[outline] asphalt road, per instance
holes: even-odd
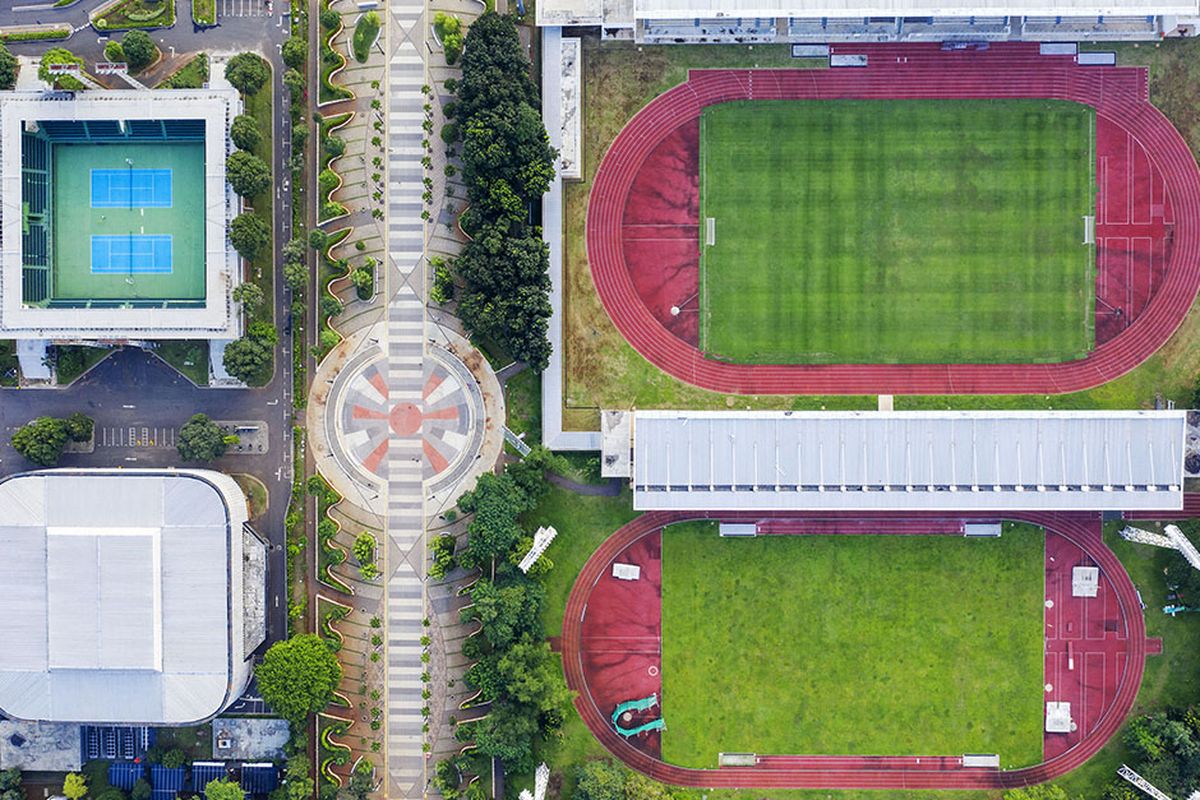
[[[183,466],[173,445],[174,433],[193,413],[204,412],[214,419],[267,421],[270,433],[269,450],[263,455],[227,455],[210,466],[223,471],[251,473],[270,489],[270,510],[254,527],[270,540],[268,642],[285,637],[287,620],[284,520],[291,481],[292,360],[289,336],[281,335],[273,381],[262,389],[199,389],[154,356],[131,347],[114,354],[70,387],[55,389],[0,389],[0,476],[35,468],[11,449],[11,430],[38,415],[62,416],[79,410],[96,419],[98,448],[91,454],[67,454],[61,462],[63,466],[152,467]],[[273,13],[267,13],[265,0],[217,0],[218,26],[199,31],[191,24],[189,0],[176,0],[178,22],[173,28],[148,32],[165,54],[259,52],[272,63],[274,99],[275,264],[282,263],[282,246],[291,237],[290,174],[287,167],[291,136],[280,46],[289,33],[286,0],[275,0]],[[51,0],[38,0],[0,6],[0,26],[40,23],[70,23],[76,31],[66,42],[11,43],[12,52],[36,58],[50,46],[65,46],[90,63],[102,60],[106,40],[87,25],[87,15],[101,0],[84,0],[66,8],[53,9]],[[274,304],[276,323],[283,333],[291,298],[277,273]]]

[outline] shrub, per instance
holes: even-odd
[[[114,39],[107,42],[104,48],[104,55],[105,59],[111,62],[124,62],[126,58],[124,51],[120,42]]]
[[[434,14],[434,30],[442,44],[447,64],[455,64],[462,53],[463,45],[463,35],[459,18],[453,15],[449,15],[439,11]]]
[[[341,15],[336,11],[329,8],[325,8],[320,12],[319,19],[321,26],[328,31],[332,31],[337,28],[341,21]]]
[[[430,576],[437,580],[441,579],[455,567],[454,555],[456,546],[455,538],[451,535],[445,534],[435,538],[430,547],[432,561],[429,571]]]
[[[90,417],[80,412],[75,412],[64,420],[67,434],[71,441],[80,442],[85,442],[91,439],[94,431],[94,420]]]
[[[352,39],[352,51],[356,60],[361,63],[366,62],[369,56],[371,47],[379,34],[380,26],[380,19],[378,13],[372,10],[360,16],[356,23]]]

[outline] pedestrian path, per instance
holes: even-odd
[[[426,76],[424,57],[424,3],[400,0],[388,6],[387,133],[388,161],[386,293],[388,298],[386,339],[388,402],[390,408],[423,406],[425,344],[424,281],[424,226],[422,220],[423,92]],[[415,798],[423,794],[425,776],[423,751],[420,642],[424,612],[424,479],[423,424],[418,418],[417,425],[390,426],[387,454],[387,533],[389,541],[387,599],[387,745],[388,797]]]

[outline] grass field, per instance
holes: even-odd
[[[663,535],[663,714],[668,727],[662,738],[664,760],[684,766],[714,767],[719,751],[788,754],[868,754],[897,755],[998,753],[1005,768],[1041,761],[1043,532],[1035,527],[1007,526],[1003,538],[983,541],[946,536],[790,536],[732,540],[717,538],[710,522],[669,527]]]
[[[1083,216],[1094,213],[1093,110],[1080,104],[1042,100],[988,101],[748,101],[707,107],[701,119],[701,217],[715,219],[715,245],[707,245],[705,224],[701,225],[702,348],[714,358],[747,363],[819,363],[1044,362],[1078,359],[1093,347],[1093,247],[1083,245]]]
[[[145,144],[55,144],[53,160],[53,299],[89,300],[96,299],[121,300],[140,299],[197,300],[205,296],[204,146],[201,142],[155,143]],[[91,203],[91,169],[126,169],[128,157],[140,169],[170,169],[172,173],[172,205],[168,208],[92,208]],[[158,274],[92,273],[90,236],[129,234],[170,234],[173,238],[171,272]]]

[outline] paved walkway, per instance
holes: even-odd
[[[423,209],[422,128],[426,72],[424,58],[425,6],[418,0],[394,0],[388,5],[386,47],[388,66],[386,81],[388,176],[385,295],[388,301],[386,339],[388,400],[390,407],[421,405],[424,385],[424,226],[419,216]],[[423,752],[420,640],[424,615],[424,509],[422,424],[411,427],[390,427],[387,456],[388,503],[387,508],[388,567],[387,592],[386,710],[387,795],[392,798],[421,796],[426,782]]]

